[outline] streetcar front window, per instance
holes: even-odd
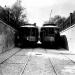
[[[23,27],[21,28],[20,29],[20,33],[26,36],[36,36],[38,33],[38,29],[37,28],[33,28]]]
[[[34,36],[36,36],[38,33],[38,29],[36,28],[33,28],[29,29],[28,33],[29,31],[29,35]]]
[[[48,36],[53,34],[57,34],[58,32],[58,28],[42,28],[41,31],[44,36]]]

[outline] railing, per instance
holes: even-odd
[[[70,15],[67,20],[60,25],[61,29],[59,30],[62,31],[75,24],[75,13],[70,13]]]

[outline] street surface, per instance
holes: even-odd
[[[11,57],[2,63],[0,65],[0,75],[75,75],[75,64],[74,60],[72,60],[68,57],[71,56],[69,57],[74,57],[75,55],[72,55],[65,53],[65,50],[64,53],[62,53],[58,50],[46,49],[38,48],[34,48],[36,49],[22,49]]]

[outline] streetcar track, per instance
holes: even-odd
[[[65,55],[63,55],[71,61],[71,62],[75,64],[75,61],[74,61]]]
[[[57,75],[57,73],[54,66],[53,65],[51,60],[49,59],[51,58],[48,58],[51,64],[55,74]],[[46,48],[45,50],[46,54],[47,54]]]
[[[29,61],[31,60],[31,56],[30,56],[27,62],[24,67],[23,71],[22,71],[21,75],[23,75],[24,72],[27,66]]]
[[[23,75],[24,71],[25,71],[26,67],[28,64],[28,63],[31,59],[31,55],[30,55],[26,63],[27,64],[23,63],[6,63],[8,64],[25,64],[23,71],[22,72],[20,75]],[[17,55],[16,54],[21,51],[23,51],[21,49],[15,53],[8,58],[2,62],[0,64],[2,64],[6,61],[8,60],[15,55],[16,57]],[[32,51],[33,53],[33,50]]]
[[[23,75],[23,74],[27,66],[29,61],[31,60],[31,54],[26,64],[25,65],[23,70],[21,74],[19,75]],[[32,51],[33,53],[33,50]]]
[[[57,75],[55,68],[52,63],[49,57],[49,60],[51,64],[56,75]]]
[[[0,64],[2,64],[9,59],[15,55],[16,55],[16,53],[20,52],[21,49],[15,53],[8,58],[1,62]]]

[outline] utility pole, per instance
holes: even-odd
[[[72,13],[70,13],[70,27],[72,23]]]
[[[8,9],[8,24],[10,21],[10,9]],[[5,10],[7,8],[6,4],[5,6]]]

